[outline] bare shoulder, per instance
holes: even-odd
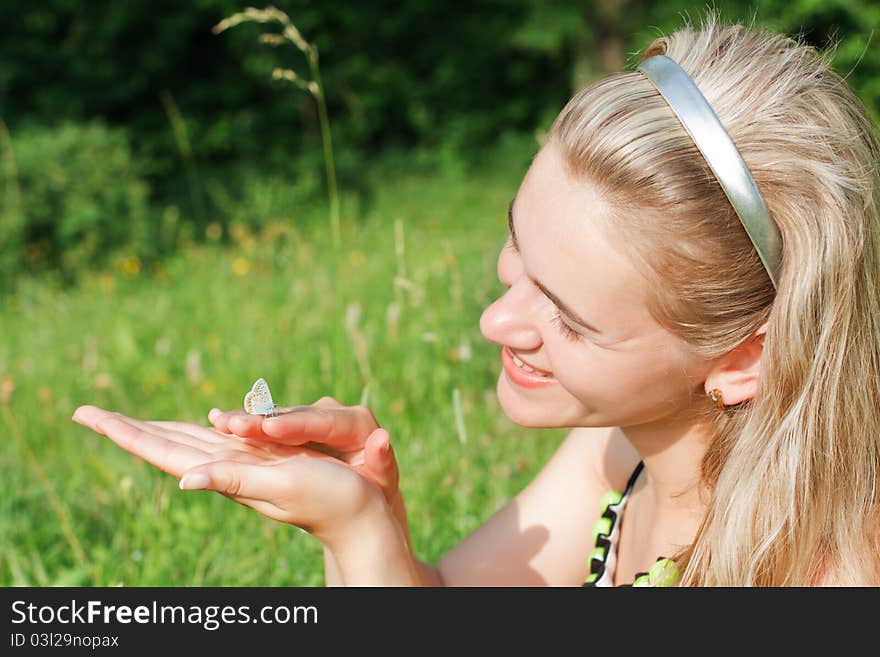
[[[589,569],[589,554],[592,549],[592,527],[600,516],[599,505],[602,495],[610,488],[621,489],[638,461],[638,455],[618,428],[576,428],[571,430],[535,478],[512,500],[440,560],[437,567],[447,585],[490,586],[578,585],[584,581]]]

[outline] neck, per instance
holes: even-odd
[[[711,434],[706,426],[692,419],[677,417],[651,423],[620,428],[644,463],[644,469],[635,488],[645,491],[640,495],[652,508],[652,516],[659,518],[666,515],[702,513],[709,498],[700,482],[701,461],[707,449]]]

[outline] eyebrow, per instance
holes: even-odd
[[[533,283],[564,313],[581,325],[594,333],[600,334],[601,332],[585,320],[571,308],[539,281],[529,276]],[[521,253],[514,227],[513,216],[513,208],[516,198],[510,201],[508,212],[508,226],[513,248],[517,253]]]

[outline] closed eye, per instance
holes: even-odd
[[[558,309],[557,308],[551,321],[557,325],[561,334],[567,339],[572,342],[578,342],[581,337],[580,334],[569,326],[562,317]]]

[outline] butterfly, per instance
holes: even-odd
[[[259,378],[253,385],[251,389],[244,397],[244,408],[248,414],[257,415],[275,415],[275,410],[277,407],[273,401],[268,385],[263,378]]]

